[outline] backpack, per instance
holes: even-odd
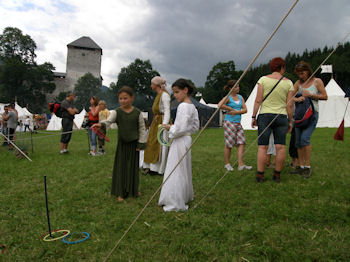
[[[55,103],[50,103],[49,102],[48,107],[51,113],[53,113],[58,117],[62,118],[62,115],[63,111],[62,113],[61,103],[57,102],[53,102]]]
[[[305,97],[305,101],[301,102],[296,102],[295,105],[294,119],[295,121],[295,127],[300,128],[305,128],[309,126],[312,122],[314,118],[314,107],[312,102],[310,98],[309,97]],[[298,93],[295,97],[299,97],[302,95]]]

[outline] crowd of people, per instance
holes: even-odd
[[[141,166],[145,174],[156,175],[163,175],[163,183],[158,203],[166,211],[179,211],[188,209],[187,203],[193,199],[191,152],[187,153],[183,160],[179,162],[180,158],[186,153],[191,144],[191,135],[199,129],[198,113],[190,98],[195,88],[188,80],[179,79],[173,83],[172,90],[175,98],[179,103],[174,124],[170,117],[170,96],[166,88],[166,82],[161,76],[156,76],[151,81],[151,88],[156,94],[152,109],[154,116],[148,132],[141,112],[133,106],[134,96],[133,89],[129,87],[123,87],[118,92],[120,107],[110,113],[106,108],[106,102],[98,100],[96,96],[91,97],[88,115],[88,130],[90,145],[90,155],[105,154],[103,137],[111,124],[116,123],[118,127],[118,141],[113,170],[112,188],[111,192],[120,202],[130,196],[136,197],[141,195],[138,189],[139,183],[140,151],[143,151],[144,160]],[[292,174],[300,174],[307,178],[311,176],[310,158],[311,154],[311,135],[316,126],[318,117],[318,100],[328,99],[321,78],[311,77],[312,71],[309,65],[302,61],[296,65],[294,71],[299,79],[293,86],[293,82],[284,76],[286,64],[281,57],[271,59],[270,66],[271,74],[262,77],[257,81],[258,89],[252,116],[252,127],[258,126],[258,144],[256,182],[262,184],[266,167],[273,168],[272,179],[276,182],[280,182],[280,177],[286,158],[286,137],[288,132],[292,132],[289,150],[292,161]],[[253,166],[244,164],[244,150],[246,139],[241,123],[241,115],[247,113],[247,109],[244,98],[239,94],[239,86],[235,80],[229,80],[224,88],[230,95],[222,99],[218,104],[221,109],[226,111],[223,127],[225,140],[224,157],[224,168],[228,171],[235,170],[230,161],[232,148],[237,147],[237,171],[251,170]],[[63,132],[61,140],[61,154],[68,153],[67,148],[71,135],[73,117],[79,111],[73,106],[74,94],[70,93],[62,103],[62,107],[65,113],[62,120]],[[314,111],[311,123],[306,127],[299,127],[294,125],[293,112],[296,104],[303,103],[306,99],[310,99]],[[158,143],[157,134],[160,125],[165,127],[166,131],[161,134],[164,141],[172,139],[171,147]],[[275,156],[272,164],[271,155]],[[103,135],[98,135],[97,129]],[[99,148],[97,152],[97,139]]]
[[[88,131],[90,156],[105,155],[105,139],[108,128],[115,123],[118,127],[118,140],[113,169],[111,194],[117,197],[119,203],[129,196],[136,197],[141,195],[139,188],[139,177],[140,165],[145,174],[163,176],[163,183],[158,204],[166,211],[179,211],[188,209],[188,202],[193,201],[192,171],[190,146],[192,142],[191,135],[199,129],[198,111],[189,98],[194,91],[194,87],[190,81],[180,78],[172,84],[172,94],[179,103],[174,124],[170,117],[170,95],[166,88],[166,82],[160,75],[151,79],[151,89],[157,94],[152,107],[153,119],[148,131],[141,111],[133,106],[134,93],[132,88],[126,86],[118,90],[119,109],[108,111],[106,102],[95,96],[91,96],[86,126]],[[291,132],[289,147],[289,153],[292,160],[290,174],[301,174],[306,178],[310,177],[312,172],[310,160],[312,151],[311,137],[318,121],[318,100],[327,100],[327,95],[322,80],[312,76],[312,68],[303,60],[295,66],[294,71],[298,79],[294,84],[284,76],[286,64],[281,57],[271,59],[270,65],[271,73],[260,78],[257,82],[258,88],[252,114],[252,127],[258,126],[258,142],[256,182],[261,184],[265,179],[265,168],[272,168],[272,179],[279,184],[286,159],[286,133]],[[231,79],[223,88],[230,94],[219,102],[218,106],[226,112],[224,122],[224,169],[230,173],[235,169],[231,164],[232,148],[237,147],[237,171],[252,170],[252,166],[244,163],[245,134],[241,124],[241,115],[247,113],[246,101],[239,93],[238,81]],[[72,136],[74,115],[80,112],[74,105],[75,94],[71,91],[60,105],[62,112],[62,133],[60,143],[60,154],[68,154],[68,146]],[[1,119],[2,133],[6,135],[10,141],[14,141],[16,128],[18,124],[18,116],[13,104],[5,107]],[[294,111],[304,102],[308,100],[313,110],[312,118],[306,126],[297,125],[294,116]],[[166,130],[161,133],[163,141],[172,141],[170,147],[159,142],[159,125]],[[24,119],[24,130],[29,129],[29,120]],[[13,147],[5,138],[4,142],[12,151]],[[143,152],[143,163],[140,164],[140,152]],[[274,160],[270,162],[273,154]]]

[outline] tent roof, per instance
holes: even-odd
[[[242,115],[241,123],[244,130],[253,130],[253,128],[251,126],[251,122],[255,100],[256,99],[257,91],[258,88],[256,84],[254,88],[255,89],[253,89],[245,103],[246,103],[247,111],[247,113]],[[254,129],[256,129],[255,127]]]
[[[202,104],[206,105],[206,103],[204,99],[202,97],[199,102]]]
[[[344,91],[343,91],[333,78],[332,78],[326,86],[325,88],[328,96],[340,96],[344,97],[345,95]]]

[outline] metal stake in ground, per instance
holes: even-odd
[[[44,176],[44,182],[45,194],[46,208],[47,214],[48,226],[50,237],[52,237],[51,232],[50,220],[49,215],[48,202],[47,193],[47,189],[46,176]]]
[[[32,131],[30,130],[31,144],[31,150],[33,154],[33,144]]]

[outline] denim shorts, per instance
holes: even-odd
[[[298,149],[299,148],[310,145],[311,143],[311,136],[313,132],[316,127],[318,119],[318,112],[315,112],[314,114],[314,118],[311,124],[307,127],[302,129],[303,128],[299,128],[295,127],[295,145]]]
[[[288,129],[289,123],[286,115],[281,115],[281,114],[277,116],[277,114],[265,113],[267,114],[259,114],[257,121],[258,125],[258,145],[269,145],[269,140],[271,132],[273,132],[274,140],[274,144],[278,144],[285,145],[286,141],[286,136]],[[273,120],[273,122],[267,129],[267,127]]]

